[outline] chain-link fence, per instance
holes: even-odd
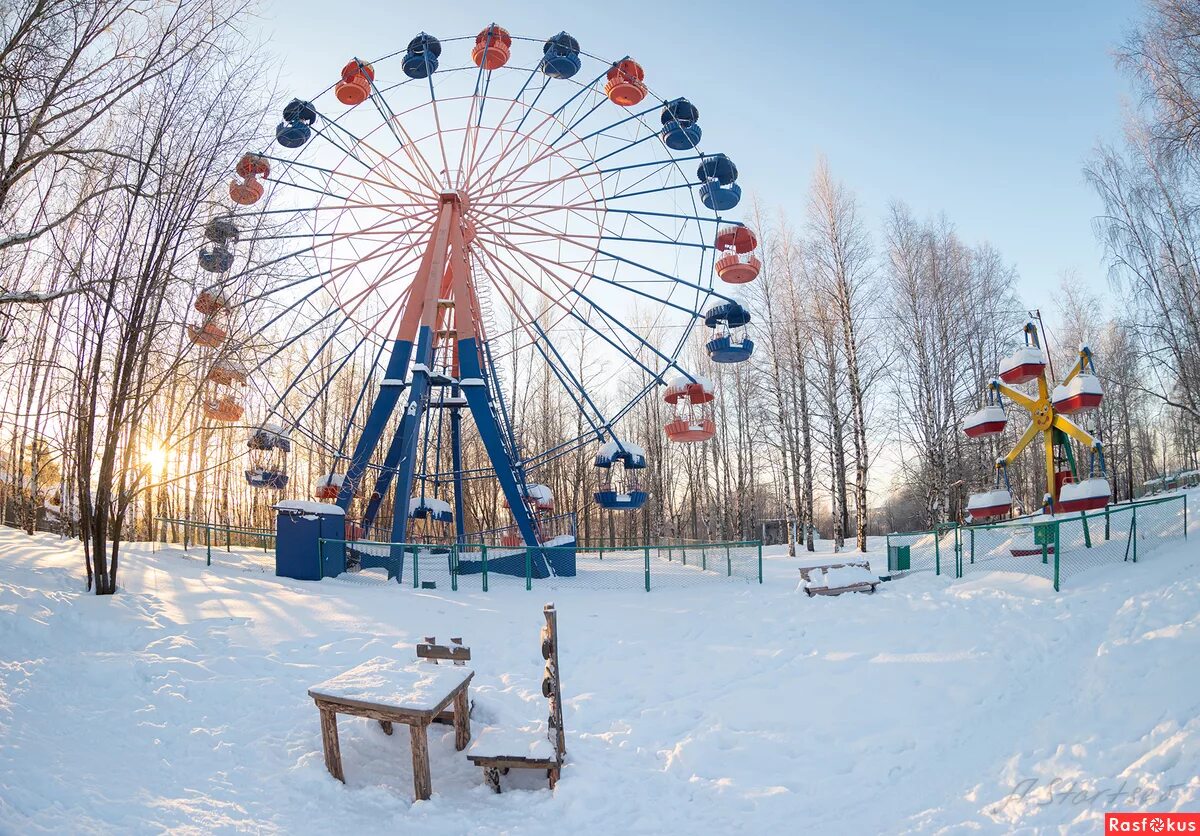
[[[934,530],[887,534],[888,568],[894,574],[929,571],[939,575],[953,573],[958,548],[957,525],[944,525]]]
[[[667,545],[588,546],[524,548],[481,544],[445,545],[321,539],[313,570],[316,577],[337,576],[341,581],[360,584],[397,583],[417,588],[488,591],[495,588],[532,588],[619,590],[645,590],[688,587],[722,581],[762,583],[762,545],[760,541],[699,542]],[[160,541],[182,544],[184,555],[235,568],[274,573],[275,531],[188,521],[160,519]]]
[[[939,531],[888,535],[888,570],[897,574],[927,570],[932,567],[936,573],[958,578],[984,571],[1012,572],[1045,578],[1058,590],[1065,581],[1090,568],[1100,565],[1138,561],[1164,542],[1188,538],[1189,521],[1187,495],[1179,495],[1116,506],[1088,513],[1027,518],[989,525],[949,527]]]
[[[276,537],[276,530],[232,526],[224,524],[160,518],[157,521],[159,529],[156,544],[173,544],[182,545],[184,556],[202,559],[210,566],[215,563],[251,571],[274,573],[275,565],[274,553]]]

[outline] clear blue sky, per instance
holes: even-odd
[[[368,58],[398,50],[421,28],[443,38],[472,34],[493,20],[517,35],[545,37],[566,28],[587,51],[616,59],[628,53],[645,65],[652,90],[663,96],[687,95],[702,111],[705,151],[725,151],[738,163],[742,187],[799,218],[815,158],[824,152],[835,174],[855,190],[874,230],[891,199],[905,199],[921,216],[945,212],[967,242],[990,241],[1019,269],[1027,304],[1046,307],[1062,270],[1074,269],[1096,289],[1106,286],[1101,255],[1090,224],[1099,206],[1080,171],[1096,140],[1118,138],[1130,88],[1113,66],[1112,51],[1142,11],[1137,0],[1050,3],[1019,0],[1002,3],[960,2],[701,2],[626,0],[582,3],[359,0],[353,3],[266,0],[262,22],[270,47],[282,61],[280,85],[285,97],[313,95],[332,81],[351,54]]]

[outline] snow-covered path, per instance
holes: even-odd
[[[1044,580],[987,574],[953,582],[924,573],[881,585],[878,595],[810,599],[796,591],[797,561],[771,556],[763,586],[731,582],[646,592],[497,589],[488,594],[290,581],[135,548],[124,557],[122,593],[102,600],[81,592],[81,556],[73,544],[0,529],[0,832],[527,833],[870,833],[969,827],[992,831],[1067,825],[1091,833],[1105,809],[1200,809],[1200,546],[1195,539],[1150,553],[1142,563],[1096,568],[1056,595]],[[493,796],[454,745],[449,728],[431,734],[433,799],[413,804],[407,735],[385,736],[377,726],[347,717],[340,723],[346,786],[326,775],[310,685],[375,655],[413,656],[413,644],[425,635],[462,635],[474,652],[475,725],[544,719],[537,637],[542,602],[558,603],[569,760],[556,792],[529,776],[508,775],[503,796]]]

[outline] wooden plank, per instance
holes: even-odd
[[[467,685],[465,684],[454,697],[454,711],[455,745],[457,751],[463,751],[469,743],[471,738]]]
[[[474,764],[480,766],[500,766],[508,768],[532,768],[547,769],[560,765],[557,760],[549,758],[525,758],[517,756],[477,756],[468,754],[467,758]]]
[[[325,764],[329,773],[339,781],[345,782],[341,761],[340,747],[338,737],[336,713],[333,709],[325,706],[318,702]]]
[[[428,749],[427,724],[412,724],[410,728],[410,734],[414,787],[414,795],[417,800],[429,800],[432,792]]]
[[[551,716],[556,719],[554,734],[555,747],[558,761],[562,761],[566,756],[564,725],[562,708],[561,683],[561,669],[559,663],[559,637],[557,631],[557,613],[553,603],[549,603],[544,606],[544,613],[552,647],[551,657],[553,681],[553,693],[550,698],[552,707]]]
[[[472,660],[470,648],[458,646],[447,646],[421,643],[417,645],[417,656],[422,659],[433,660],[448,660],[460,663]]]

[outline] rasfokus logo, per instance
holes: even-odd
[[[1105,833],[1140,833],[1153,834],[1196,833],[1200,832],[1200,813],[1141,813],[1121,812],[1121,813],[1105,813]]]

